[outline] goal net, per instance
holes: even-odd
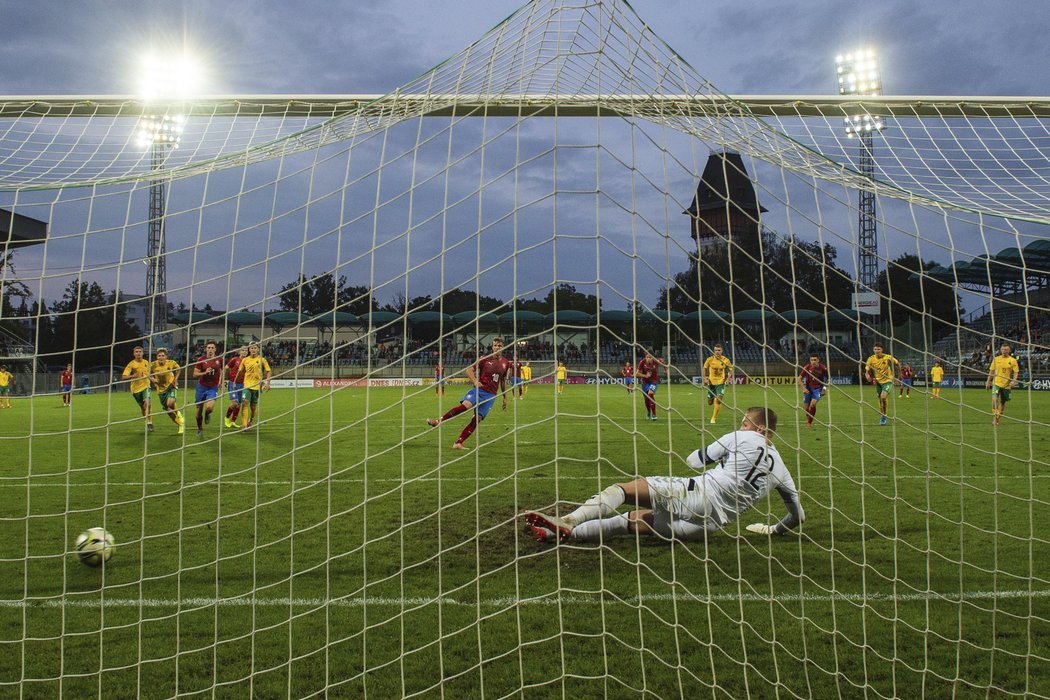
[[[0,487],[1,491],[0,695],[162,697],[251,693],[263,697],[631,697],[917,697],[921,695],[1050,697],[1050,542],[1040,524],[1049,500],[1050,101],[1031,99],[737,99],[721,94],[621,1],[536,0],[438,67],[382,96],[337,98],[233,97],[158,104],[123,98],[0,100]],[[780,498],[764,499],[703,541],[630,533],[551,545],[523,526],[523,511],[563,515],[609,486],[643,477],[696,476],[686,456],[738,428],[752,405],[777,412],[776,445],[798,489],[807,521],[786,536],[759,536],[744,528],[784,517]],[[501,397],[456,413],[497,337],[514,368]],[[79,562],[73,542],[96,526],[116,539],[111,559],[94,569]],[[875,344],[898,361],[882,399],[865,375]],[[804,399],[799,373],[813,355],[830,368],[823,397]],[[653,398],[625,379],[651,353],[662,365]],[[719,389],[704,366],[719,347],[732,366]],[[1018,368],[989,373],[1004,344]],[[842,120],[886,126],[851,138]]]

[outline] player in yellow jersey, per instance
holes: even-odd
[[[567,380],[567,370],[562,361],[559,361],[556,371],[557,393],[562,393]]]
[[[724,350],[722,344],[716,344],[713,349],[714,354],[705,361],[703,367],[703,384],[707,386],[708,398],[708,405],[713,405],[714,407],[710,423],[716,423],[718,414],[723,403],[726,386],[731,379],[733,367],[729,359],[724,356]]]
[[[244,388],[241,393],[241,407],[242,431],[248,431],[255,419],[261,390],[269,390],[270,384],[271,369],[266,359],[261,356],[259,344],[253,341],[248,347],[248,356],[241,361],[236,380],[237,384],[243,384]],[[243,409],[246,402],[250,407],[250,412]]]
[[[133,360],[128,363],[123,371],[122,376],[123,380],[130,380],[130,390],[139,407],[142,414],[146,419],[146,426],[149,433],[154,430],[150,408],[150,363],[143,356],[143,348],[136,345],[133,349]]]
[[[522,390],[522,398],[528,391],[528,387],[532,377],[532,370],[529,361],[525,361],[521,368]]]
[[[11,408],[10,399],[10,393],[12,389],[13,375],[7,370],[6,366],[0,366],[0,407],[5,408]]]
[[[941,360],[936,360],[930,371],[931,398],[940,398],[941,383],[943,382],[944,370]]]
[[[886,425],[888,421],[887,415],[888,401],[888,396],[895,382],[893,366],[901,367],[899,361],[891,355],[885,354],[882,344],[874,344],[873,353],[867,360],[865,364],[865,375],[867,380],[875,385],[878,396],[880,412],[880,425]]]
[[[1000,418],[1004,411],[1005,405],[1010,399],[1010,390],[1017,385],[1017,379],[1019,375],[1019,368],[1016,358],[1012,357],[1012,347],[1005,343],[1001,346],[1000,354],[992,360],[988,377],[986,383],[986,390],[990,388],[992,392],[993,420],[993,425],[999,425]]]
[[[184,434],[184,418],[182,412],[177,409],[177,385],[181,368],[175,360],[169,359],[165,348],[159,348],[156,352],[156,359],[152,364],[150,370],[150,377],[153,390],[157,393],[158,402],[161,408],[165,410],[178,429],[178,434]]]

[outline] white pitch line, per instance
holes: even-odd
[[[1050,589],[1031,590],[981,591],[954,593],[923,592],[899,594],[875,593],[788,594],[728,593],[711,595],[657,594],[621,599],[576,593],[527,598],[499,597],[486,599],[476,602],[444,597],[257,598],[253,597],[219,598],[194,597],[165,599],[159,598],[118,598],[86,599],[74,598],[15,600],[0,600],[0,608],[171,608],[192,609],[212,607],[303,607],[311,608],[336,607],[360,608],[369,606],[410,608],[437,604],[450,606],[510,608],[521,606],[597,605],[607,603],[622,603],[637,606],[652,603],[668,602],[703,605],[727,602],[761,603],[834,602],[864,603],[875,602],[901,603],[929,601],[956,604],[968,601],[1049,598]]]

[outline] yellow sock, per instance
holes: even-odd
[[[721,404],[720,402],[716,402],[714,405],[712,419],[717,419],[718,414],[720,410]]]

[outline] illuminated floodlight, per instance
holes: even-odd
[[[871,48],[866,48],[836,56],[836,71],[839,95],[874,96],[882,95],[882,79],[876,54]],[[863,114],[844,117],[845,130],[848,137],[880,132],[885,126],[884,120],[878,115]]]
[[[139,73],[139,85],[138,94],[144,101],[174,101],[188,99],[199,91],[204,76],[200,62],[188,54],[168,54],[150,53],[142,57]]]
[[[185,125],[185,116],[176,114],[159,116],[151,115],[142,116],[137,127],[136,139],[139,146],[144,148],[154,145],[169,146],[173,148],[178,148]]]

